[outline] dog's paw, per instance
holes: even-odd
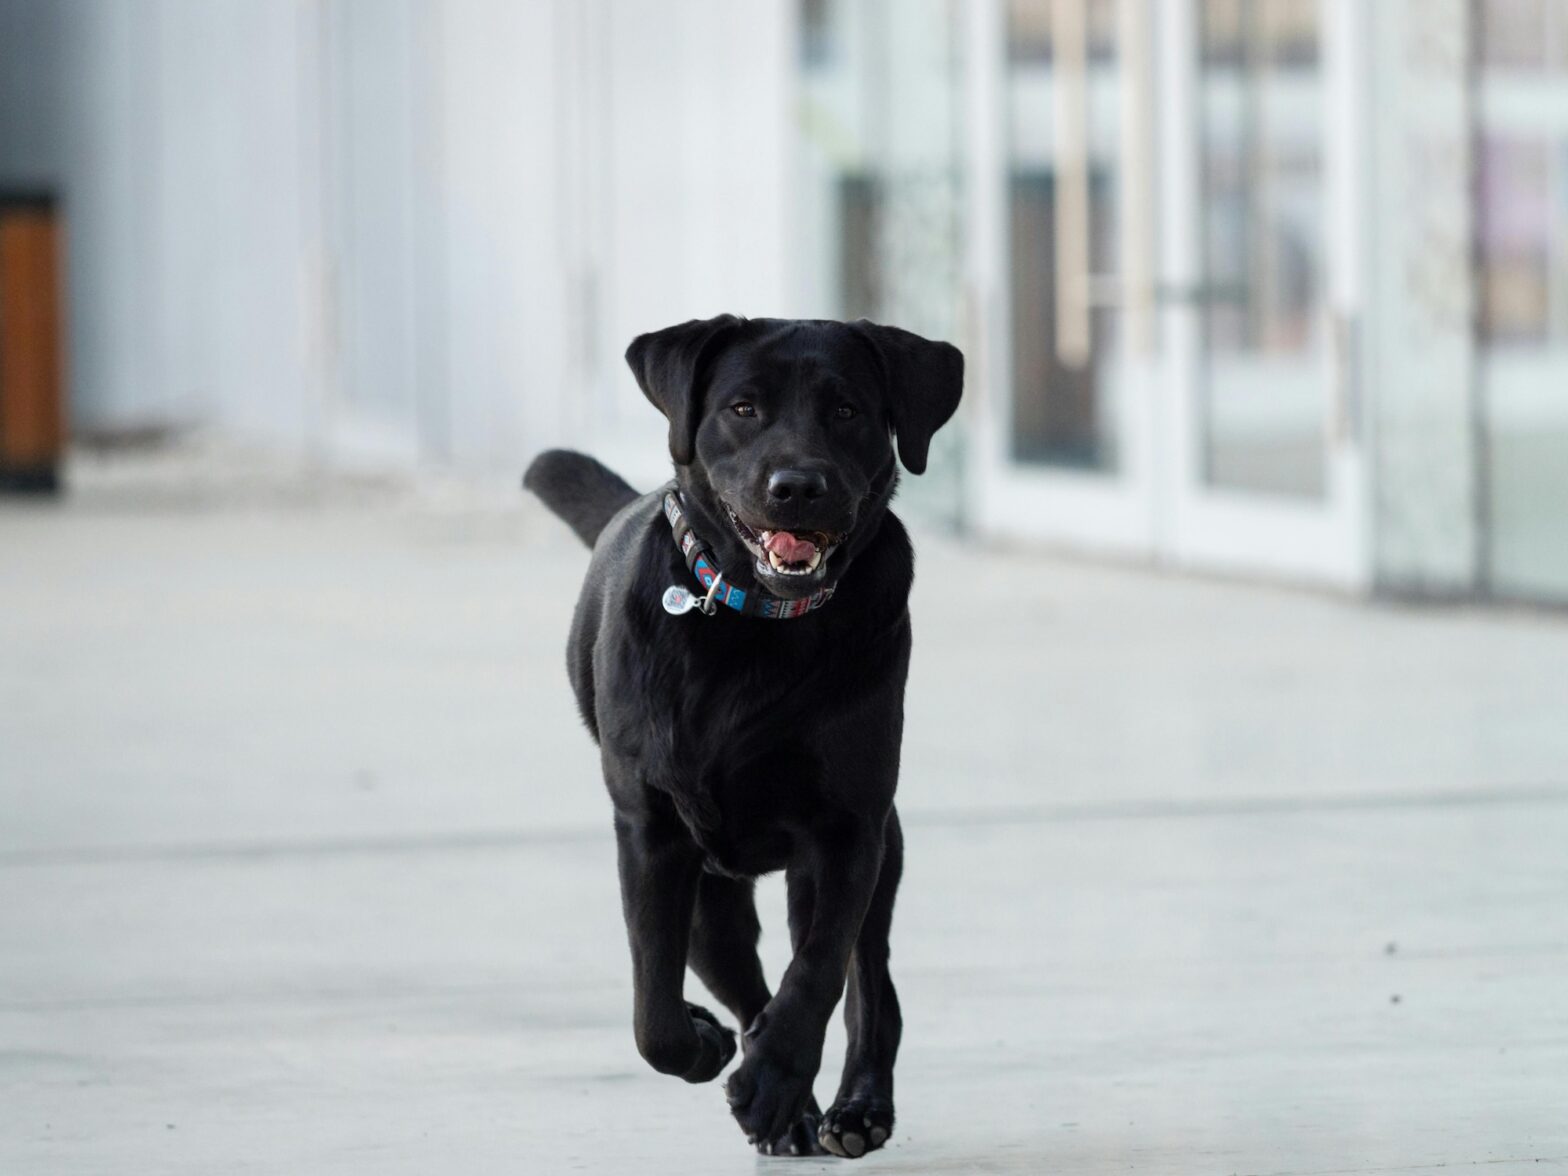
[[[808,1157],[826,1155],[826,1150],[818,1141],[818,1132],[821,1120],[821,1111],[815,1099],[809,1097],[804,1114],[778,1139],[758,1141],[755,1146],[759,1154],[778,1157]]]
[[[842,1099],[831,1106],[822,1118],[818,1131],[818,1140],[827,1151],[844,1158],[857,1158],[884,1145],[891,1135],[894,1122],[894,1110],[891,1100],[875,1096],[857,1096]]]
[[[737,1042],[734,1030],[722,1024],[713,1014],[703,1007],[687,1002],[687,1009],[700,1043],[700,1051],[696,1061],[682,1076],[684,1080],[693,1083],[707,1082],[718,1076],[733,1058],[737,1050]]]
[[[794,1072],[753,1049],[727,1082],[726,1095],[731,1111],[749,1141],[755,1145],[785,1143],[785,1150],[781,1153],[776,1150],[772,1154],[788,1154],[795,1127],[804,1117],[812,1098],[811,1076]]]

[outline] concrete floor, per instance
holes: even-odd
[[[842,1165],[754,1158],[725,1113],[718,1086],[689,1087],[650,1072],[635,1055],[606,805],[559,666],[570,600],[585,560],[563,530],[511,495],[336,481],[228,461],[85,463],[68,504],[0,509],[0,1173],[479,1172],[719,1173]],[[926,1173],[1315,1173],[1466,1168],[1537,1173],[1568,1165],[1568,627],[1560,615],[1396,608],[958,547],[923,538],[902,800],[909,848],[893,961],[906,1015],[897,1136],[865,1168]],[[762,887],[769,970],[784,964],[781,887]]]

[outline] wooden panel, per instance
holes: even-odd
[[[63,449],[64,431],[58,227],[53,212],[44,207],[0,208],[0,467],[13,470],[40,470],[54,467]]]

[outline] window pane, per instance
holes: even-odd
[[[1047,0],[1012,0],[1008,7],[1009,212],[1013,382],[1012,453],[1019,460],[1108,473],[1118,467],[1117,409],[1120,379],[1120,309],[1094,303],[1090,290],[1118,274],[1118,157],[1122,124],[1116,0],[1080,0],[1065,29],[1055,25],[1066,7]],[[1079,333],[1076,344],[1063,337],[1064,325]],[[1070,256],[1059,255],[1065,239]]]
[[[795,190],[790,194],[801,224],[794,237],[797,313],[830,318],[871,318],[939,339],[959,340],[963,243],[960,8],[953,0],[797,0],[799,100]],[[933,440],[927,476],[910,480],[899,501],[912,515],[953,522],[958,508],[964,440],[961,420],[942,430]]]
[[[1210,484],[1271,493],[1320,496],[1326,485],[1324,298],[1323,86],[1319,62],[1317,0],[1208,0],[1202,5],[1204,58],[1200,74],[1205,281],[1200,296],[1205,344],[1206,472]]]
[[[1052,0],[1007,0],[1007,49],[1009,60],[1015,62],[1044,63],[1050,61],[1052,44],[1051,29],[1051,16]]]
[[[1568,600],[1568,67],[1568,4],[1561,0],[1482,0],[1477,9],[1480,115],[1477,142],[1478,189],[1475,216],[1480,377],[1486,449],[1488,569],[1492,586],[1501,593]]]
[[[1479,60],[1484,67],[1496,69],[1540,69],[1546,64],[1547,0],[1481,0],[1477,7],[1477,45]]]
[[[1543,342],[1549,334],[1549,263],[1551,252],[1551,195],[1548,179],[1548,151],[1545,143],[1535,139],[1483,134],[1479,149],[1479,194],[1477,218],[1481,336],[1487,343]]]

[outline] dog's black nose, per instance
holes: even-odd
[[[816,499],[824,495],[828,489],[825,474],[797,469],[781,469],[773,472],[768,480],[768,496],[771,501],[782,502]]]

